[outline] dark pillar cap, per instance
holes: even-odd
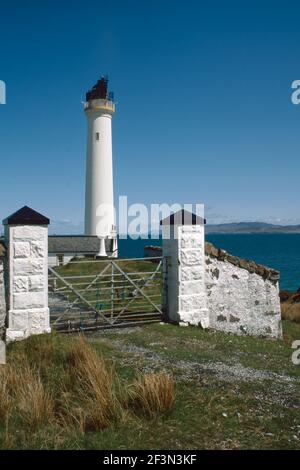
[[[20,209],[3,220],[3,225],[49,225],[51,220],[46,217],[27,206],[25,206]]]
[[[171,215],[160,221],[160,225],[202,225],[206,224],[206,220],[204,218],[200,217],[195,214],[190,212],[183,209],[175,213],[172,213]]]

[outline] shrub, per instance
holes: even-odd
[[[165,373],[151,373],[139,377],[129,388],[129,402],[135,409],[140,410],[151,417],[159,413],[166,413],[171,409],[174,401],[174,386],[173,379]]]
[[[110,422],[119,412],[120,405],[116,395],[115,381],[116,379],[113,369],[108,367],[103,357],[99,355],[94,351],[83,337],[81,337],[72,344],[67,358],[71,368],[71,373],[75,386],[75,392],[77,398],[81,404],[77,409],[76,415],[78,420],[82,422],[82,412],[84,416],[84,426],[85,430],[99,430],[108,426]]]

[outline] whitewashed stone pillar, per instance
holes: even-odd
[[[2,339],[2,337],[5,325],[6,313],[5,289],[4,280],[4,273],[3,262],[1,258],[0,259],[0,339]]]
[[[23,339],[31,335],[50,332],[48,300],[48,229],[49,219],[25,206],[2,222],[5,226],[5,236],[7,249],[8,289],[8,327],[6,331],[6,341],[9,342]]]
[[[205,251],[204,228],[205,220],[199,217],[184,211],[179,211],[161,222],[162,227],[163,245],[163,256],[167,259],[164,279],[164,309],[168,320],[177,322],[181,325],[194,325],[209,328],[209,314],[207,306],[207,300],[205,280]]]
[[[6,363],[6,349],[4,339],[5,330],[6,310],[5,289],[4,280],[4,276],[3,261],[1,258],[1,249],[2,247],[0,245],[0,365]]]

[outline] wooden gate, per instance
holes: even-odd
[[[133,325],[158,321],[162,320],[162,258],[123,259],[113,260],[100,260],[86,257],[81,259],[74,259],[66,265],[53,268],[49,267],[49,303],[51,323],[52,328],[62,331],[75,331]]]

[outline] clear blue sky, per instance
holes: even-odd
[[[86,123],[80,99],[102,74],[108,74],[117,102],[117,112],[113,121],[113,136],[115,196],[127,194],[130,202],[156,202],[205,203],[208,222],[250,220],[279,221],[283,223],[300,223],[299,203],[300,145],[300,107],[291,103],[291,82],[300,78],[300,29],[299,24],[300,4],[295,1],[219,0],[215,1],[187,0],[84,0],[18,1],[9,2],[0,1],[0,77],[7,84],[7,105],[0,105],[0,133],[1,179],[0,218],[4,217],[26,203],[50,217],[58,230],[64,226],[63,221],[70,221],[68,229],[77,231],[83,219]]]

